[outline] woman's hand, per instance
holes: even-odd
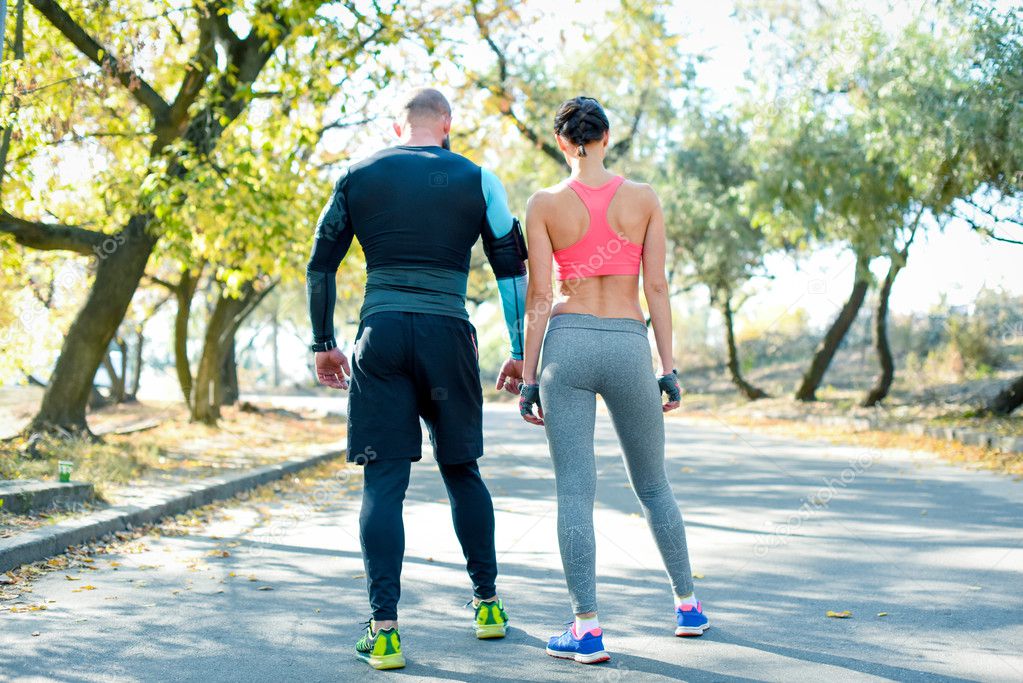
[[[544,424],[543,415],[543,410],[540,401],[539,386],[536,382],[531,383],[523,383],[520,388],[520,396],[519,403],[520,413],[524,420],[532,424],[541,426]],[[538,416],[533,414],[533,408],[534,404],[537,408]]]
[[[671,373],[662,375],[658,377],[658,384],[661,392],[666,393],[669,401],[662,406],[662,412],[667,412],[676,409],[680,406],[682,389],[678,381],[677,370],[673,370]]]

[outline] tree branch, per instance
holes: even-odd
[[[87,57],[96,64],[116,77],[140,104],[147,108],[155,120],[160,121],[166,118],[169,108],[167,102],[135,71],[105,49],[91,36],[54,0],[30,0],[32,5],[45,16],[47,20]]]
[[[96,255],[104,241],[112,238],[102,233],[77,226],[56,224],[25,220],[11,215],[0,209],[0,232],[12,235],[18,244],[38,250],[65,250],[89,256]]]
[[[217,16],[226,21],[226,18],[218,13],[222,7],[222,2],[212,2],[199,9],[198,25],[200,32],[195,54],[188,64],[178,92],[168,110],[168,125],[176,129],[187,117],[188,108],[193,104],[204,86],[211,71],[216,62],[216,34],[220,30],[217,24]]]
[[[564,161],[563,156],[557,147],[543,138],[516,115],[512,107],[513,99],[507,85],[508,72],[506,55],[493,39],[488,26],[479,12],[478,2],[474,0],[472,4],[473,17],[481,36],[495,56],[498,64],[498,85],[494,86],[486,83],[481,79],[475,80],[478,86],[487,90],[499,100],[499,110],[503,116],[510,119],[520,133],[551,159],[560,164]]]
[[[18,0],[16,11],[14,43],[13,47],[15,60],[24,60],[24,0]],[[6,175],[8,155],[11,147],[13,125],[4,126],[0,143],[0,192]],[[19,94],[15,88],[9,110],[10,115],[15,115],[20,108],[21,98]],[[7,56],[0,49],[0,61]],[[0,31],[6,28],[0,26]],[[16,118],[12,123],[16,122]]]
[[[646,105],[650,90],[645,88],[641,93],[639,99],[633,119],[628,134],[610,147],[607,155],[609,160],[614,160],[619,158],[628,152],[631,148],[634,139],[637,133]]]

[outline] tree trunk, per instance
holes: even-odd
[[[732,381],[743,396],[750,400],[755,400],[770,397],[765,391],[749,383],[742,375],[734,334],[733,313],[731,305],[731,296],[729,292],[721,295],[720,310],[724,319],[727,353],[727,365]]]
[[[222,390],[220,405],[234,405],[237,401],[239,397],[236,350],[236,334],[231,334],[228,338],[223,352],[224,358],[222,366],[220,383]]]
[[[243,300],[247,292],[241,298],[232,298],[225,296],[222,291],[215,304],[207,325],[202,354],[196,371],[192,397],[191,420],[211,425],[215,425],[220,416],[220,406],[219,399],[223,397],[218,386],[221,380],[227,339],[227,331],[234,317],[244,306]]]
[[[32,432],[60,430],[89,434],[85,412],[96,372],[136,290],[157,239],[146,231],[151,216],[137,213],[119,234],[112,235],[100,250],[94,283],[83,306],[76,316],[67,333],[38,412],[28,429]]]
[[[144,326],[140,323],[136,328],[136,337],[133,350],[132,375],[126,400],[131,401],[137,401],[137,395],[140,387],[140,383],[143,361],[143,348],[145,339],[144,334]]]
[[[125,395],[125,386],[123,374],[119,376],[114,366],[110,353],[109,352],[103,357],[102,365],[108,376],[110,381],[109,396],[109,401],[114,404],[123,402]]]
[[[849,297],[816,349],[810,366],[806,372],[795,394],[795,399],[803,401],[816,401],[816,392],[842,341],[853,323],[862,304],[869,286],[868,258],[857,254],[855,282]]]
[[[880,366],[880,372],[876,378],[873,386],[867,393],[861,403],[862,407],[871,407],[876,405],[888,395],[894,379],[895,369],[894,362],[888,339],[887,321],[890,295],[895,279],[904,266],[904,260],[901,255],[896,255],[892,260],[888,271],[880,289],[874,324],[874,343]]]
[[[280,386],[279,342],[279,297],[276,298],[271,320],[272,340],[272,385],[276,388]]]
[[[193,381],[188,354],[188,326],[192,301],[194,297],[197,285],[201,277],[201,270],[194,274],[187,270],[182,273],[177,284],[172,289],[177,303],[174,325],[174,347],[175,369],[182,393],[187,406],[191,408]]]
[[[985,407],[984,412],[988,414],[1002,416],[1007,416],[1020,407],[1023,403],[1023,374],[1005,386]]]
[[[211,425],[215,425],[220,416],[220,401],[223,397],[222,377],[226,353],[239,326],[259,303],[276,285],[276,281],[260,291],[256,291],[253,280],[243,287],[241,296],[237,298],[225,297],[222,291],[208,321],[203,350],[195,378],[192,400],[191,420]]]

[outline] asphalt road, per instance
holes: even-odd
[[[407,542],[401,621],[408,668],[397,672],[372,672],[351,654],[367,612],[357,527],[359,477],[343,474],[314,489],[288,493],[268,502],[230,505],[226,518],[189,535],[146,539],[142,552],[97,558],[96,571],[48,574],[36,582],[30,600],[49,605],[44,612],[0,613],[0,679],[87,681],[315,681],[371,679],[480,681],[787,680],[1023,680],[1023,484],[1002,476],[945,465],[929,454],[848,447],[761,435],[710,423],[669,419],[668,470],[686,520],[697,588],[713,627],[702,638],[673,638],[670,591],[651,537],[627,482],[609,420],[598,420],[598,594],[610,663],[589,667],[544,656],[541,645],[571,617],[556,544],[554,486],[542,430],[522,423],[510,407],[493,406],[486,413],[487,456],[481,462],[498,508],[499,587],[515,626],[504,641],[476,641],[469,630],[468,585],[439,475],[429,456],[415,468],[405,511]],[[824,616],[828,610],[853,614],[844,620]]]

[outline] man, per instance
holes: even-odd
[[[476,334],[464,307],[471,248],[481,236],[501,294],[512,350],[498,377],[498,386],[516,394],[521,374],[526,250],[520,227],[509,211],[505,191],[495,175],[447,149],[452,110],[441,92],[422,88],[406,99],[394,127],[400,143],[351,166],[340,179],[318,221],[312,255],[306,273],[317,377],[321,384],[340,389],[350,388],[348,419],[348,461],[364,465],[364,491],[359,527],[372,614],[365,636],[356,645],[357,654],[377,669],[404,667],[396,618],[404,544],[402,506],[413,461],[421,460],[421,417],[425,421],[450,501],[456,534],[462,547],[473,586],[477,638],[503,638],[509,621],[495,588],[497,574],[492,501],[475,461],[482,455],[482,404]],[[354,237],[358,238],[366,257],[367,283],[351,368],[335,342],[332,319],[335,300],[335,274]]]

